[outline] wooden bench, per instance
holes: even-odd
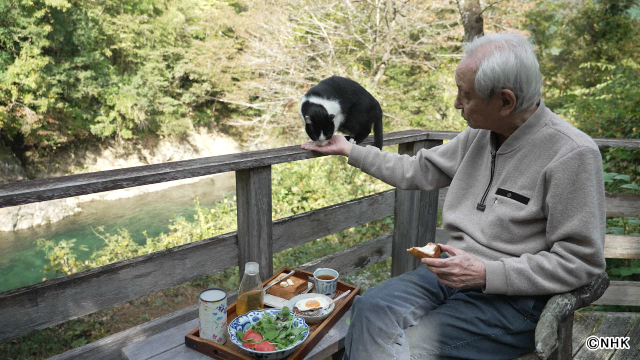
[[[319,156],[294,146],[281,148],[92,173],[0,185],[0,207],[12,206],[232,171],[236,172],[238,231],[221,235],[93,269],[0,293],[0,341],[8,340],[61,323],[236,266],[242,267],[248,260],[261,263],[261,276],[265,278],[273,273],[273,254],[310,241],[391,215],[395,215],[394,231],[306,264],[307,269],[322,266],[335,268],[345,276],[392,257],[392,276],[412,270],[421,264],[404,250],[431,241],[444,242],[444,234],[436,228],[438,204],[445,192],[391,190],[274,221],[271,217],[271,165],[313,158]],[[120,359],[125,347],[191,321],[197,317],[197,309],[195,305],[56,356],[55,359]],[[399,145],[399,153],[413,154],[422,148],[436,146],[456,136],[456,132],[443,132],[413,130],[385,134],[384,146]],[[633,247],[633,258],[640,258],[637,251],[638,237],[608,237],[607,244],[609,253],[623,253]],[[613,205],[619,216],[640,216],[638,200],[618,199],[623,205]],[[621,287],[614,283],[599,301],[620,297],[614,294],[622,292],[637,299],[638,287]],[[600,146],[640,147],[640,140],[610,139],[595,139]],[[335,341],[320,350],[324,354],[337,351],[342,347],[339,333]],[[211,262],[211,254],[216,254],[217,261]],[[327,230],[326,223],[334,224]]]

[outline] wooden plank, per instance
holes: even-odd
[[[611,193],[606,193],[606,215],[608,218],[615,217],[640,217],[640,194]]]
[[[559,324],[558,331],[558,347],[554,354],[551,355],[550,360],[572,360],[571,348],[572,344],[573,324],[573,318],[574,317],[570,316]]]
[[[572,354],[574,357],[583,345],[587,337],[594,333],[597,328],[604,317],[604,313],[600,312],[576,312],[574,315],[573,325],[572,346]]]
[[[640,259],[640,236],[618,235],[607,234],[605,237],[605,245],[604,252],[605,258],[630,259]]]
[[[49,358],[49,360],[65,360],[88,359],[113,360],[119,360],[123,358],[122,349],[129,345],[132,345],[147,338],[181,325],[193,319],[198,316],[198,308],[196,304],[164,316],[144,323],[93,342]]]
[[[419,265],[419,261],[406,252],[406,249],[416,246],[423,246],[418,244],[418,222],[423,220],[419,218],[420,212],[420,190],[409,190],[395,189],[396,193],[394,215],[394,240],[392,254],[392,276],[396,276],[416,269]],[[399,145],[398,154],[416,155],[418,151],[426,146],[426,142],[410,143]]]
[[[605,138],[592,138],[598,146],[611,147],[639,148],[640,148],[640,139],[627,139]]]
[[[181,360],[179,359],[188,360],[208,360],[215,359],[215,357],[211,357],[189,348],[184,345],[174,348],[162,353],[160,353],[149,359],[152,360]]]
[[[297,267],[303,270],[312,271],[320,267],[327,267],[332,268],[338,271],[341,278],[355,273],[367,267],[387,259],[391,256],[391,252],[393,237],[392,233],[388,233],[346,249],[336,252]]]
[[[634,324],[629,332],[624,336],[629,337],[629,349],[620,349],[616,350],[614,354],[610,360],[625,360],[637,358],[640,358],[640,313],[631,313],[635,320]]]
[[[196,316],[196,318],[163,332],[150,337],[142,341],[139,341],[122,349],[122,355],[124,359],[131,360],[148,360],[159,354],[164,353],[170,350],[184,345],[184,339],[186,334],[199,326],[199,320]]]
[[[239,274],[242,276],[246,262],[258,262],[261,279],[266,279],[273,274],[272,207],[271,166],[236,171],[238,254]]]
[[[165,163],[83,174],[29,181],[18,182],[0,185],[0,208],[107,191],[214,174],[247,169],[318,157],[323,155],[301,149],[299,145],[280,148],[248,152]],[[411,130],[384,134],[384,146],[424,140],[450,140],[456,136],[458,132]],[[637,139],[593,139],[601,146],[639,147]],[[362,145],[374,144],[371,136]]]
[[[179,284],[238,265],[237,234],[233,232],[171,249],[81,272],[68,276],[0,293],[0,312],[9,314],[0,318],[0,341],[13,338],[109,307]],[[394,193],[390,191],[378,194],[275,221],[273,231],[276,236],[274,247],[279,251],[314,240],[329,228],[326,224],[337,224],[345,229],[392,214]],[[352,224],[345,220],[350,213],[354,215]],[[300,232],[300,227],[310,230]],[[302,238],[290,237],[291,233]],[[12,308],[19,308],[15,313]],[[163,269],[169,272],[156,270]]]
[[[338,351],[344,347],[344,338],[348,330],[348,326],[345,322],[347,318],[350,318],[350,310],[346,312],[320,341],[307,355],[304,359],[307,360],[322,360]]]
[[[277,252],[348,229],[358,225],[363,224],[392,215],[394,210],[395,193],[394,189],[349,201],[278,220],[274,223],[273,234],[273,251]]]
[[[198,305],[196,304],[142,324],[88,344],[55,356],[51,360],[99,359],[110,360],[122,359],[125,354],[123,350],[131,345],[132,351],[137,352],[136,347],[143,343],[143,341],[156,335],[176,328],[196,319],[196,327],[197,325],[197,318],[199,314]],[[237,291],[228,293],[228,300],[230,303],[235,301],[237,297]],[[169,348],[173,344],[169,343],[165,344],[157,343],[159,349],[163,351]],[[182,334],[182,343],[184,343],[184,334]],[[196,298],[193,302],[197,302]]]
[[[319,153],[301,149],[299,144],[287,147],[179,161],[82,174],[29,181],[0,184],[0,208],[107,191],[196,177],[220,173],[269,166],[276,164],[324,156]],[[384,134],[384,145],[386,146],[426,139],[453,139],[458,132],[446,132],[415,130],[410,130]],[[374,140],[370,137],[361,145],[372,145]]]
[[[423,246],[430,242],[436,242],[436,230],[438,214],[439,190],[435,190],[431,191],[420,191],[420,195],[419,220],[417,228],[418,232],[417,237],[417,246]],[[443,141],[426,141],[426,148],[429,149],[441,145]],[[417,269],[422,264],[416,260],[417,266],[413,269]],[[406,251],[406,247],[403,255],[409,255]]]
[[[393,261],[392,266],[392,276],[396,276],[416,269],[420,264],[419,260],[407,253],[406,249],[416,246],[422,246],[434,240],[437,217],[438,191],[405,190],[397,189],[396,194],[394,225],[394,242],[392,254]],[[423,141],[414,143],[400,144],[398,154],[405,154],[414,155],[423,148],[430,148],[440,145],[441,141]]]
[[[611,281],[610,285],[601,298],[594,302],[594,304],[603,305],[619,305],[640,306],[640,282],[634,281]]]
[[[593,335],[600,337],[618,337],[626,335],[635,319],[626,313],[607,313],[604,319]],[[600,360],[609,359],[612,355],[615,349],[604,349],[590,350],[584,345],[576,355],[576,358],[583,360]]]
[[[0,341],[14,338],[32,331],[49,327],[148,294],[195,279],[224,270],[237,264],[236,234],[232,233],[212,238],[112,264],[32,285],[0,293]]]

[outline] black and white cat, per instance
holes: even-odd
[[[320,146],[324,146],[338,129],[348,135],[346,139],[359,145],[370,133],[373,126],[374,133],[374,145],[381,149],[383,141],[382,111],[378,102],[371,94],[355,81],[343,77],[333,76],[323,80],[309,90],[301,99],[300,112],[305,124],[305,129],[308,136]]]

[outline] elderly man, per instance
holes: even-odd
[[[349,164],[398,188],[431,190],[449,186],[443,213],[443,223],[451,238],[440,247],[450,256],[433,259],[421,259],[425,266],[387,281],[356,298],[352,310],[351,323],[345,342],[345,359],[429,359],[433,358],[512,359],[534,350],[534,331],[542,310],[551,295],[568,291],[588,283],[604,270],[605,205],[600,151],[592,139],[553,113],[541,99],[541,76],[534,49],[524,37],[513,34],[494,34],[478,38],[465,45],[465,56],[458,65],[455,77],[458,89],[455,103],[469,127],[445,145],[419,151],[414,157],[383,152],[374,147],[353,145],[340,136],[334,136],[328,145],[319,148],[311,142],[302,145],[303,149],[348,156]]]

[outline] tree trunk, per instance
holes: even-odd
[[[459,0],[457,1],[464,28],[465,36],[465,42],[471,42],[475,37],[484,35],[483,26],[483,19],[481,14],[482,12],[479,0]]]

